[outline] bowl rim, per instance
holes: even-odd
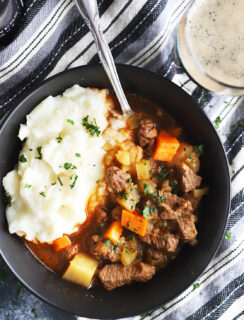
[[[135,66],[118,63],[116,63],[116,68],[120,69],[129,70],[133,69],[137,72],[141,72],[145,74],[148,74],[152,77],[154,77],[160,81],[164,81],[174,88],[176,94],[183,91],[192,101],[192,108],[198,109],[198,110],[207,121],[209,128],[211,128],[219,145],[223,157],[226,174],[226,190],[228,195],[225,199],[226,205],[226,212],[224,212],[224,220],[223,229],[221,233],[220,232],[212,256],[205,263],[202,267],[202,271],[195,275],[184,290],[173,296],[168,299],[165,304],[176,298],[194,283],[206,269],[215,256],[220,246],[224,236],[230,211],[231,197],[231,184],[229,166],[226,154],[223,145],[217,132],[214,126],[203,109],[202,110],[193,99],[191,95],[171,81],[163,76],[151,71]],[[49,82],[62,77],[77,70],[83,71],[84,70],[94,68],[103,68],[101,64],[91,64],[75,67],[58,73],[44,80],[37,84],[31,89],[27,90],[24,96],[22,96],[16,106],[11,108],[2,119],[0,125],[0,135],[5,126],[7,126],[8,119],[13,115],[16,110],[20,108],[31,95],[35,95],[40,89],[43,86]],[[20,277],[15,270],[14,266],[10,264],[4,255],[0,245],[0,254],[7,266],[20,282],[33,294],[41,300],[50,305],[56,308],[77,316],[90,317],[86,314],[82,315],[77,315],[64,307],[60,306],[49,300],[45,296],[41,294],[24,281]],[[120,318],[133,317],[139,315],[138,312],[134,312],[126,313],[126,310]],[[160,307],[158,304],[153,304],[150,310],[146,309],[142,309],[141,313],[148,312],[153,312]],[[118,316],[108,318],[104,317],[94,318],[95,319],[118,319]]]

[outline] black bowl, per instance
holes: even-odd
[[[223,236],[229,210],[230,200],[230,183],[228,166],[224,151],[218,136],[210,121],[204,113],[185,92],[169,81],[153,73],[134,67],[119,65],[117,67],[120,79],[125,91],[138,94],[147,98],[156,103],[165,110],[183,126],[195,143],[204,145],[204,153],[201,159],[201,174],[204,178],[204,182],[210,187],[210,194],[203,199],[200,211],[198,226],[198,243],[195,247],[185,246],[177,258],[165,268],[159,272],[148,283],[137,283],[130,286],[119,288],[109,292],[102,288],[87,289],[65,281],[38,262],[18,237],[9,234],[5,217],[5,209],[4,202],[0,200],[0,251],[6,263],[23,284],[39,297],[50,304],[80,316],[94,318],[118,318],[136,315],[159,307],[178,295],[195,281],[204,270],[214,256]],[[24,99],[5,120],[0,129],[0,151],[1,157],[0,180],[13,168],[17,161],[17,155],[20,148],[20,142],[17,137],[20,123],[25,123],[26,115],[41,101],[49,95],[56,95],[61,93],[67,88],[77,83],[83,86],[102,88],[110,88],[110,84],[101,66],[95,65],[81,67],[63,72],[45,81]],[[4,196],[4,191],[1,187],[1,200]]]

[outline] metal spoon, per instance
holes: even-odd
[[[110,80],[114,90],[120,103],[123,114],[124,115],[132,114],[133,112],[129,105],[123,90],[118,76],[113,58],[109,47],[106,41],[101,29],[99,16],[97,4],[97,0],[75,0],[76,5],[92,33],[97,47],[99,57],[106,72]]]

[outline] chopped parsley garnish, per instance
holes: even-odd
[[[6,280],[8,276],[8,274],[6,270],[1,270],[0,273],[0,285],[4,283]]]
[[[82,124],[86,129],[87,131],[92,137],[96,135],[98,137],[100,135],[101,131],[98,129],[100,129],[96,122],[96,119],[94,118],[93,122],[89,122],[89,117],[88,115],[82,119]]]
[[[199,156],[201,156],[203,153],[203,144],[200,145],[193,148],[193,152],[194,152]]]
[[[35,308],[34,307],[31,311],[35,317],[36,318],[40,317],[39,316]]]
[[[129,179],[128,178],[126,182],[130,184],[131,182],[132,184],[132,178]]]
[[[156,190],[155,192],[150,194],[151,197],[156,198],[158,195],[158,191]]]
[[[163,236],[163,240],[166,241],[167,239],[167,237],[165,236]]]
[[[100,179],[99,179],[96,181],[97,185],[100,181]]]
[[[195,290],[195,289],[200,287],[200,284],[198,283],[194,283],[193,286],[193,290]]]
[[[71,168],[72,167],[72,163],[64,163],[64,168],[67,170]]]
[[[151,313],[145,313],[141,315],[142,320],[143,319],[151,315]]]
[[[4,199],[4,200],[6,204],[6,205],[10,207],[12,202],[12,196],[10,195],[6,195]]]
[[[61,135],[60,137],[60,132],[58,136],[56,139],[58,143],[61,143],[62,139]]]
[[[166,306],[162,306],[162,310],[165,311],[167,310]]]
[[[226,240],[230,240],[232,236],[232,234],[230,232],[225,234],[225,238]]]
[[[165,197],[163,196],[160,197],[161,202],[164,202],[165,201]]]
[[[19,158],[19,162],[23,163],[27,162],[27,160],[24,154],[22,154]]]
[[[238,127],[239,126],[244,127],[244,120],[240,120],[238,121],[233,125],[231,127],[231,131],[229,135],[229,138],[233,138],[234,136],[235,131]]]
[[[37,150],[38,155],[39,156],[34,158],[41,160],[42,158],[42,151],[41,153],[42,147],[40,146],[38,146],[36,150]]]
[[[105,242],[106,246],[109,247],[111,246],[111,240],[110,239],[106,239]]]
[[[143,188],[144,186],[144,192],[147,196],[148,194],[148,192],[149,184],[144,184]]]
[[[70,184],[71,189],[75,187],[76,182],[78,178],[78,175],[76,175],[75,174],[74,179],[71,185]]]
[[[74,125],[74,121],[70,119],[66,119],[68,120],[66,121],[72,125]]]
[[[193,157],[192,152],[189,156],[189,159],[192,159],[192,155]]]
[[[127,223],[127,227],[129,228],[130,224],[129,220]]]
[[[29,149],[30,152],[34,150],[30,148]]]
[[[118,246],[118,242],[117,244],[113,246],[113,250],[116,252]]]
[[[24,188],[31,188],[32,186],[33,185],[27,184],[25,184]]]
[[[222,121],[220,117],[219,116],[214,120],[215,126],[215,128],[218,129],[221,122]]]
[[[76,158],[77,157],[81,157],[80,153],[75,153]]]
[[[128,194],[124,191],[120,191],[118,194],[119,198],[122,199],[128,200]]]
[[[63,185],[62,181],[60,177],[58,177],[58,180],[61,186],[63,186]]]
[[[172,182],[171,180],[170,185],[172,188],[172,193],[177,194],[177,185],[173,180]]]
[[[45,193],[44,192],[40,192],[39,194],[44,197],[46,197]]]
[[[169,172],[167,169],[164,169],[162,173],[159,175],[159,179],[162,180],[168,176]]]

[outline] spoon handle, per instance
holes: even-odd
[[[74,0],[82,16],[87,24],[93,35],[97,48],[99,57],[116,94],[118,99],[121,106],[122,111],[124,115],[132,114],[133,112],[129,105],[121,85],[117,72],[113,58],[112,54],[101,29],[99,15],[97,5],[97,0]]]

